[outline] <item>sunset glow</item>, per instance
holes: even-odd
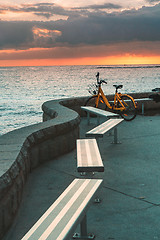
[[[0,60],[0,65],[1,67],[14,66],[41,66],[66,65],[122,65],[127,64],[125,65],[136,64],[160,64],[160,56],[144,56],[146,57],[140,56],[110,56],[112,57],[100,58],[74,58],[76,59],[71,58],[65,59],[67,58],[55,59],[33,59],[25,60],[27,59],[19,60]]]
[[[30,0],[27,4],[26,1],[13,1],[8,0],[5,2],[0,3],[0,29],[1,33],[0,44],[0,66],[61,65],[88,65],[141,64],[160,64],[160,34],[158,30],[160,26],[160,1],[142,0],[138,1],[123,1],[113,0],[109,3],[99,2],[92,0],[87,2],[85,1],[77,2],[70,0],[66,2],[62,0],[56,1],[34,1]]]

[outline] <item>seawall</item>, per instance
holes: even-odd
[[[20,204],[24,186],[30,172],[40,164],[53,159],[74,149],[75,147],[76,140],[79,136],[79,129],[80,117],[78,113],[72,110],[67,108],[62,105],[63,101],[59,100],[55,101],[50,101],[43,104],[44,114],[44,118],[48,120],[41,123],[18,129],[3,135],[0,138],[0,240],[11,225],[13,221]]]
[[[59,100],[54,100],[46,102],[42,105],[43,113],[43,122],[18,129],[3,135],[0,138],[0,211],[0,240],[11,225],[19,207],[23,192],[23,188],[30,172],[40,164],[46,161],[52,160],[56,157],[66,153],[74,149],[75,148],[76,140],[79,136],[79,130],[80,116],[85,115],[80,108],[86,102],[87,96],[82,98],[75,98]],[[149,114],[153,109],[160,112],[160,103],[155,103],[152,101],[145,101],[145,111]],[[148,93],[144,93],[140,94],[132,94],[133,97],[137,98],[148,97]],[[141,113],[141,101],[138,108]],[[110,100],[113,96],[109,96]]]

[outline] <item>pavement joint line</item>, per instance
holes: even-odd
[[[105,188],[110,190],[121,194],[134,199],[145,202],[153,206],[150,207],[150,208],[154,206],[159,207],[160,205],[160,204],[157,204],[141,198],[133,196],[134,195],[130,195],[124,192],[122,192],[113,188],[106,186],[101,187],[104,188]],[[77,177],[76,175],[66,172],[62,170],[58,170],[54,168],[55,169],[53,169],[49,167],[45,167],[51,169],[64,174],[69,176],[76,177]]]
[[[156,206],[148,206],[150,207],[145,207],[133,209],[124,210],[124,208],[122,211],[118,211],[117,209],[116,214],[121,214],[124,213],[122,214],[127,213],[130,212],[128,213],[135,212],[144,211],[150,209],[154,207],[158,207]]]
[[[154,206],[159,207],[160,205],[160,204],[157,204],[144,199],[142,199],[138,197],[136,197],[132,195],[126,194],[128,193],[122,192],[120,191],[107,186],[103,186],[102,188],[105,188],[110,190],[121,194],[134,199],[145,202],[153,206],[149,207],[150,208]],[[55,169],[51,169],[56,171],[62,173],[69,176],[76,177],[78,177],[73,174],[66,172],[62,170],[58,170],[54,168]],[[45,167],[50,169],[52,168],[49,167]]]
[[[160,204],[157,204],[144,199],[142,199],[138,197],[136,197],[132,195],[130,195],[126,193],[120,191],[112,188],[110,187],[104,186],[103,184],[103,188],[109,189],[110,190],[121,194],[131,198],[135,198],[134,199],[142,201],[152,205],[153,206],[158,206],[156,207],[160,206]]]

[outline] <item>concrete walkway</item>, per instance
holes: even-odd
[[[93,203],[88,211],[88,231],[95,234],[97,240],[151,240],[160,239],[160,116],[137,116],[135,120],[128,122],[124,121],[118,128],[118,137],[122,144],[111,144],[113,137],[106,134],[103,139],[99,139],[99,146],[105,169],[104,173],[97,173],[92,177],[105,179],[99,193],[101,203]],[[81,177],[77,172],[76,165],[76,149],[75,151],[42,165],[31,173],[25,188],[23,200],[13,226],[3,240],[20,240],[24,235],[37,220],[48,208],[71,182],[76,177]],[[85,118],[81,122],[81,138],[84,138],[85,132],[91,129],[95,126],[96,119],[92,119],[90,126],[87,126],[87,122]]]

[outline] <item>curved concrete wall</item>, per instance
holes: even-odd
[[[12,223],[19,206],[22,196],[23,188],[28,176],[29,172],[43,162],[56,158],[55,157],[70,151],[75,147],[76,140],[79,136],[79,131],[80,115],[84,114],[80,107],[83,105],[88,97],[84,97],[82,98],[75,98],[59,100],[54,100],[46,102],[42,105],[43,113],[43,120],[44,122],[15,130],[0,137],[0,239],[1,239]],[[160,103],[155,103],[152,101],[145,101],[145,110],[160,109]],[[150,93],[132,94],[133,98],[141,98],[148,97]],[[139,103],[139,111],[141,111],[141,103]],[[113,95],[107,96],[110,100],[113,96]]]
[[[83,98],[78,97],[80,98],[75,98],[67,99],[63,100],[63,105],[70,108],[70,109],[74,110],[79,113],[80,116],[85,116],[84,110],[83,112],[80,107],[81,106],[83,106],[85,102],[88,98],[89,97],[81,97]],[[144,103],[144,109],[146,114],[152,114],[156,113],[160,114],[160,102],[158,103],[157,103],[153,101],[147,100],[149,101],[144,101],[142,100],[137,102],[138,108],[138,113],[142,114],[142,103]],[[149,95],[153,94],[153,92],[148,92],[144,93],[129,93],[135,100],[138,99],[149,98]],[[107,95],[108,100],[113,100],[113,95]]]
[[[55,157],[68,152],[75,148],[76,139],[79,137],[79,128],[80,118],[77,112],[62,106],[63,101],[50,101],[43,104],[44,115],[48,117],[47,121],[41,123],[18,129],[3,135],[0,138],[0,239],[1,239],[12,223],[21,201],[23,188],[28,176],[29,172],[43,162],[54,159]]]

